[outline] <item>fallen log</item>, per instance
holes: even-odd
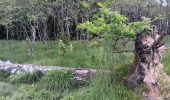
[[[110,73],[110,71],[108,70],[98,70],[92,69],[76,68],[61,67],[57,66],[44,66],[32,64],[14,64],[9,61],[1,61],[0,59],[0,70],[6,71],[7,72],[11,74],[17,74],[30,72],[29,73],[37,72],[37,71],[42,73],[44,74],[48,72],[49,71],[56,71],[54,70],[61,71],[68,71],[72,73],[73,73],[74,77],[75,80],[80,81],[85,81],[90,79],[96,75],[98,73]]]

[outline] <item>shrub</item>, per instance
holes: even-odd
[[[15,74],[10,76],[10,82],[14,84],[21,84],[22,83],[27,84],[31,84],[36,82],[40,80],[40,78],[44,75],[42,73],[38,71],[39,72],[27,73]]]
[[[43,78],[42,82],[44,85],[46,89],[53,90],[62,90],[71,88],[73,84],[73,77],[72,73],[68,72],[60,71],[51,71],[47,73]]]
[[[73,50],[73,45],[71,44],[66,43],[62,40],[59,40],[58,45],[59,43],[60,53],[62,55],[63,55],[68,52],[72,52]]]

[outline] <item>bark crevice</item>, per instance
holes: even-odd
[[[162,53],[166,50],[165,43],[162,43],[162,41],[165,35],[165,33],[160,34],[156,32],[155,33],[145,34],[140,33],[138,34],[137,35],[135,43],[135,52],[134,69],[134,73],[130,76],[128,78],[126,82],[126,85],[131,88],[135,88],[139,86],[139,85],[143,83],[147,85],[149,90],[148,94],[147,95],[147,100],[156,100],[160,97],[161,93],[160,91],[161,89],[160,84],[161,84],[159,80],[160,76],[164,75],[165,80],[169,79],[167,75],[165,73],[163,69],[164,68],[160,61],[161,59]]]

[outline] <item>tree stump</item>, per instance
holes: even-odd
[[[138,86],[143,83],[147,85],[149,90],[149,92],[147,95],[147,100],[158,100],[161,94],[160,89],[163,81],[169,81],[169,79],[167,75],[165,73],[163,69],[164,67],[160,62],[161,57],[162,53],[166,50],[165,44],[161,42],[165,35],[164,33],[160,34],[156,33],[144,34],[141,33],[137,34],[137,35],[135,43],[135,53],[134,68],[134,72],[131,76],[127,78],[126,83],[127,86],[131,88],[134,88]]]

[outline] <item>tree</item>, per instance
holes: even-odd
[[[85,29],[87,34],[92,35],[94,35],[98,37],[99,38],[103,38],[108,41],[112,44],[114,50],[118,50],[117,45],[121,45],[117,43],[120,41],[124,41],[125,45],[128,40],[134,38],[136,32],[147,30],[149,30],[149,26],[148,23],[149,21],[144,18],[143,22],[140,22],[128,23],[128,18],[124,16],[119,14],[118,12],[114,12],[107,8],[107,5],[102,3],[98,3],[99,7],[100,7],[100,11],[91,18],[91,21],[86,21],[85,23],[79,24],[77,28],[80,29]]]
[[[30,53],[31,57],[34,57],[34,51],[35,53],[34,47],[37,34],[37,30],[40,29],[42,30],[40,36],[42,41],[45,42],[46,42],[48,37],[47,32],[47,20],[46,22],[48,15],[47,17],[48,12],[46,8],[48,3],[47,2],[46,0],[43,1],[39,0],[21,0],[23,1],[17,0],[8,0],[4,1],[0,4],[2,8],[0,12],[2,12],[2,15],[0,15],[1,23],[3,25],[6,27],[6,34],[7,34],[6,38],[8,39],[9,35],[9,30],[13,32],[14,31],[17,35],[19,37],[18,33],[26,34],[24,35],[26,36],[22,38],[27,38],[28,41],[30,46],[29,55]],[[42,28],[39,28],[39,26],[42,26]]]
[[[169,78],[168,77],[165,73],[163,69],[163,65],[160,62],[161,56],[162,54],[166,49],[164,45],[165,44],[161,42],[163,38],[165,35],[165,33],[159,34],[161,33],[153,32],[155,33],[145,34],[145,35],[142,33],[137,34],[135,44],[135,55],[134,68],[135,68],[134,72],[128,79],[126,83],[129,87],[134,88],[138,86],[143,83],[145,83],[149,88],[148,99],[151,100],[155,100],[159,98],[160,98],[160,93],[161,95],[160,88],[167,82],[169,82]],[[167,81],[164,83],[162,82]]]
[[[37,9],[37,5],[38,7],[36,0],[26,0],[20,1],[16,0],[16,7],[18,8],[17,13],[16,17],[17,15],[19,18],[18,22],[17,19],[16,20],[17,22],[24,23],[26,26],[23,28],[27,28],[25,27],[29,28],[31,35],[27,34],[26,33],[27,37],[27,40],[29,40],[28,43],[30,47],[29,50],[29,55],[32,57],[36,56],[35,55],[35,46],[36,34],[36,30],[39,14],[38,12],[40,11]]]
[[[15,6],[15,2],[12,0],[3,0],[0,4],[0,14],[1,12],[0,17],[0,21],[1,25],[4,25],[5,26],[6,34],[6,39],[10,38],[9,37],[9,31],[12,24],[13,19],[13,15],[14,15],[16,11],[14,10],[16,9]]]
[[[79,25],[78,28],[82,29],[86,29],[87,34],[94,34],[98,35],[99,38],[104,38],[107,42],[108,40],[115,41],[118,39],[131,38],[135,38],[135,58],[133,67],[134,71],[131,76],[124,80],[124,83],[131,88],[135,88],[144,83],[145,84],[147,85],[149,90],[148,97],[147,99],[151,100],[155,100],[159,98],[161,93],[160,89],[166,82],[170,82],[170,81],[163,69],[163,65],[160,62],[161,57],[162,53],[166,50],[164,43],[161,42],[165,35],[165,33],[160,33],[157,31],[155,26],[150,27],[150,23],[152,22],[149,18],[145,18],[141,21],[134,22],[127,24],[127,19],[126,17],[121,15],[116,12],[113,12],[108,9],[105,4],[100,3],[98,4],[101,8],[98,14],[93,16],[92,20]],[[112,38],[107,38],[110,37]]]

